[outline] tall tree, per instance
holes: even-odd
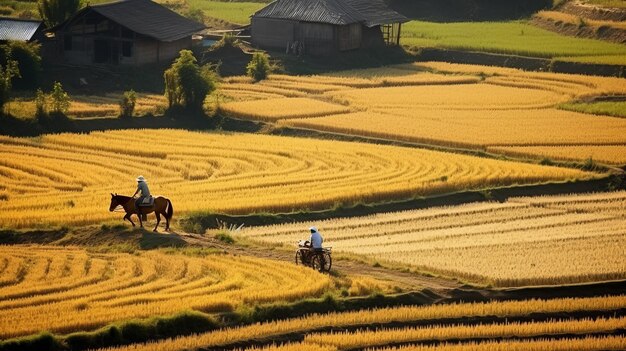
[[[81,0],[38,0],[38,8],[40,16],[48,27],[56,26],[64,21],[78,11],[81,6]]]

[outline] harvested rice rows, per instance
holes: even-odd
[[[571,283],[626,278],[626,258],[623,251],[626,246],[626,192],[599,194],[509,199],[508,203],[481,203],[453,207],[382,214],[359,218],[335,219],[316,224],[325,234],[327,244],[340,251],[367,255],[381,260],[410,265],[420,270],[458,277],[496,286],[510,286]],[[244,229],[242,235],[266,242],[289,244],[303,238],[303,230],[314,223],[297,223]]]
[[[211,255],[204,257],[190,257],[179,254],[167,254],[159,252],[144,252],[135,255],[125,254],[99,254],[76,248],[36,246],[0,246],[0,256],[6,263],[0,273],[0,335],[2,339],[32,334],[45,330],[57,333],[67,333],[79,330],[91,330],[112,322],[130,319],[172,314],[190,309],[211,312],[229,311],[243,304],[267,303],[277,301],[290,301],[318,295],[332,285],[329,278],[295,265],[242,256]]]
[[[525,157],[546,157],[564,160],[585,160],[589,158],[612,164],[622,164],[626,154],[626,119],[559,110],[558,106],[565,102],[596,95],[626,94],[626,86],[623,79],[522,71],[514,69],[440,63],[414,63],[379,68],[338,72],[325,76],[292,77],[277,75],[261,83],[252,84],[244,78],[231,78],[222,85],[223,92],[231,101],[220,106],[222,113],[240,118],[249,118],[275,122],[279,125],[448,146],[474,148]],[[543,149],[568,147],[559,152]],[[307,98],[298,104],[292,97]]]
[[[303,341],[280,346],[272,346],[264,348],[252,347],[247,350],[343,350],[385,346],[390,344],[407,343],[421,347],[420,342],[427,343],[453,341],[468,347],[479,341],[489,343],[491,339],[504,338],[503,343],[519,342],[545,346],[547,337],[558,345],[579,345],[576,340],[563,335],[578,335],[593,334],[584,339],[588,346],[579,349],[584,350],[617,349],[615,345],[625,345],[626,339],[617,332],[623,328],[626,318],[609,316],[615,311],[625,307],[625,296],[610,297],[515,301],[389,308],[351,312],[323,314],[225,329],[192,336],[109,349],[114,350],[144,350],[171,351],[197,348],[228,349],[249,341],[264,341],[270,344],[280,336],[289,335]],[[597,314],[598,318],[572,318],[550,319],[551,315],[562,315],[584,311]],[[516,321],[538,311],[544,316],[536,321]],[[617,334],[614,336],[593,336],[594,332],[601,335]]]
[[[47,135],[36,138],[0,137],[0,196],[0,227],[28,227],[48,225],[89,224],[121,218],[106,211],[112,192],[131,194],[135,189],[134,175],[143,174],[149,180],[152,193],[169,197],[177,214],[195,211],[208,211],[241,214],[262,211],[286,211],[327,208],[340,204],[352,204],[358,202],[378,202],[468,189],[578,178],[592,178],[593,174],[576,170],[517,163],[423,150],[365,144],[257,135],[204,133],[170,130],[130,130],[73,134]]]

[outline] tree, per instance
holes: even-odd
[[[40,16],[48,27],[52,27],[61,23],[78,11],[81,6],[81,0],[38,0],[38,8]]]
[[[120,107],[120,118],[129,118],[133,116],[134,111],[136,104],[137,96],[136,98],[136,94],[135,90],[125,91],[119,103]]]
[[[28,42],[10,41],[0,47],[0,64],[6,65],[9,60],[15,60],[18,65],[20,75],[13,78],[12,86],[16,89],[35,89],[39,84],[41,73],[42,72],[40,51],[41,45],[35,42]]]
[[[60,82],[55,82],[53,86],[52,92],[50,94],[50,99],[51,111],[53,114],[58,116],[67,115],[70,105],[70,98],[68,94],[64,91]]]
[[[13,60],[9,59],[6,65],[0,65],[0,113],[4,113],[4,105],[9,101],[12,85],[12,79],[15,77],[19,77],[19,71],[17,62]]]
[[[217,82],[217,73],[209,65],[199,66],[196,59],[190,50],[182,50],[179,57],[175,61],[170,68],[164,72],[165,88],[165,94],[168,99],[169,108],[175,107],[194,108],[201,108],[206,96],[216,88]]]
[[[247,66],[247,75],[251,77],[256,81],[264,80],[268,75],[270,71],[269,59],[266,53],[260,52],[255,52],[251,60]]]

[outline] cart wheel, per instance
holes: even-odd
[[[295,261],[296,265],[304,265],[304,263],[302,259],[302,254],[300,250],[297,250],[295,256]]]
[[[323,270],[326,272],[330,272],[332,265],[332,258],[330,253],[329,252],[325,252],[323,256],[324,260],[323,265]]]
[[[317,255],[317,254],[313,256],[311,260],[311,267],[315,270],[321,272],[325,271],[324,270],[324,267],[322,255]]]

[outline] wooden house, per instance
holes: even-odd
[[[191,48],[192,42],[192,35],[204,29],[204,25],[192,21],[150,0],[124,0],[115,2],[96,5],[89,5],[61,24],[53,28],[57,49],[63,62],[78,64],[125,64],[136,65],[149,63],[168,62],[175,58],[181,50]]]
[[[314,55],[327,55],[343,51],[387,45],[399,45],[401,24],[408,21],[406,17],[392,10],[381,0],[276,0],[251,16],[251,28],[252,44],[258,48],[285,50],[290,51],[294,50]]]

